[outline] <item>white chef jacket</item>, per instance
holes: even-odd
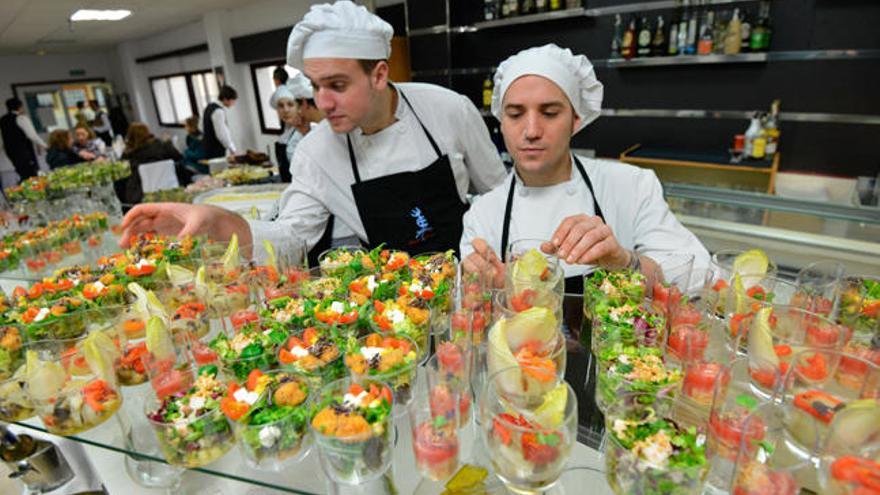
[[[235,154],[236,152],[235,144],[232,138],[232,135],[228,125],[227,114],[227,108],[221,101],[214,101],[221,107],[212,113],[211,118],[215,135],[218,140],[230,154]]]
[[[699,240],[676,219],[664,199],[661,185],[654,172],[615,161],[578,157],[592,183],[598,204],[608,225],[622,247],[656,259],[662,266],[663,254],[694,254],[694,269],[709,267],[709,254]],[[593,199],[574,162],[569,181],[546,187],[527,187],[517,175],[510,221],[508,246],[517,239],[550,239],[557,228],[566,217],[580,214],[595,215]],[[509,176],[501,186],[478,198],[464,217],[464,228],[460,249],[463,258],[473,252],[472,241],[481,237],[500,256],[503,221],[510,184]],[[593,268],[586,265],[572,265],[562,262],[566,277],[582,275]]]
[[[270,240],[277,248],[290,241],[304,240],[311,249],[320,238],[331,213],[360,239],[368,240],[351,189],[354,179],[345,134],[336,134],[325,119],[299,142],[291,163],[292,182],[281,196],[278,219],[271,221],[249,221],[254,241],[256,257],[264,256],[262,249],[263,240]],[[472,182],[476,192],[485,192],[501,183],[505,175],[504,168],[483,120],[476,108],[466,97],[439,86],[421,83],[394,84],[406,97],[443,152],[449,156],[460,198],[463,202]],[[412,111],[402,98],[398,98],[395,114],[396,122],[374,134],[364,135],[359,127],[350,133],[358,168],[362,181],[397,173],[420,170],[428,166],[438,158]]]

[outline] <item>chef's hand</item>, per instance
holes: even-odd
[[[486,280],[490,280],[495,288],[502,288],[504,284],[504,278],[505,270],[504,265],[493,250],[488,245],[484,239],[477,238],[472,241],[474,251],[463,260],[462,265],[466,274],[476,273]]]
[[[541,248],[546,254],[556,254],[559,259],[569,264],[590,264],[599,265],[605,268],[615,269],[625,267],[630,263],[632,254],[620,246],[611,229],[599,217],[580,214],[565,218],[553,234],[551,241],[543,244]]]
[[[143,233],[154,232],[165,235],[174,235],[179,237],[205,235],[214,240],[221,241],[228,241],[233,233],[237,234],[240,245],[248,251],[253,242],[250,227],[244,218],[230,211],[214,206],[177,203],[148,203],[135,206],[125,216],[121,225],[123,231],[119,246],[126,248],[130,245],[132,238]],[[249,257],[251,253],[242,253]]]

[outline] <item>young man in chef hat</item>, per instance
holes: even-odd
[[[603,90],[588,59],[552,44],[522,51],[503,62],[496,71],[491,111],[500,122],[505,144],[515,163],[515,173],[503,184],[476,200],[465,216],[461,248],[465,270],[494,273],[496,286],[503,283],[503,258],[509,245],[518,239],[547,239],[541,250],[558,256],[565,271],[567,291],[576,292],[582,275],[595,265],[613,269],[628,267],[639,268],[646,274],[656,274],[657,265],[681,260],[669,254],[693,254],[696,267],[708,267],[709,255],[698,239],[679,223],[664,200],[660,183],[652,171],[616,162],[576,156],[570,150],[570,139],[600,115]]]
[[[242,245],[252,244],[260,252],[263,240],[271,240],[277,247],[294,239],[305,240],[311,248],[321,237],[331,215],[351,231],[355,238],[372,246],[380,243],[415,253],[457,248],[461,237],[466,195],[469,189],[484,193],[502,182],[506,173],[480,114],[468,98],[438,86],[414,83],[390,84],[388,61],[393,30],[388,23],[347,0],[315,6],[294,28],[288,41],[288,64],[303,71],[312,82],[316,105],[326,113],[326,119],[299,143],[291,162],[292,182],[282,196],[277,220],[248,222],[238,216],[213,208],[168,204],[138,205],[124,219],[123,246],[133,234],[154,229],[174,234],[207,234],[222,241],[237,233]]]

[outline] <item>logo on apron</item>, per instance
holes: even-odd
[[[410,212],[410,216],[414,218],[417,229],[414,242],[421,242],[425,240],[433,230],[428,220],[419,207],[415,207]]]

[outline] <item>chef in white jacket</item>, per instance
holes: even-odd
[[[325,119],[299,143],[291,162],[292,182],[282,195],[279,216],[273,221],[244,221],[212,208],[169,204],[140,205],[129,212],[124,221],[123,246],[132,234],[151,229],[174,234],[207,234],[221,241],[236,232],[243,245],[252,244],[260,258],[264,239],[278,246],[300,239],[313,249],[322,236],[331,215],[353,232],[357,239],[370,246],[381,244],[415,253],[458,248],[468,191],[485,192],[504,181],[504,169],[481,115],[466,97],[435,85],[414,83],[391,84],[387,62],[393,30],[389,24],[348,0],[331,4],[315,5],[293,29],[288,42],[287,64],[302,70],[312,82],[316,105],[327,114]]]
[[[657,261],[674,260],[668,254],[694,254],[694,266],[708,267],[709,255],[699,240],[676,219],[663,198],[661,185],[654,172],[614,161],[594,159],[574,155],[570,148],[570,139],[600,115],[603,87],[586,57],[551,44],[522,51],[503,62],[495,74],[491,112],[500,122],[505,143],[515,162],[515,171],[504,184],[477,199],[465,216],[461,250],[466,270],[493,270],[496,275],[504,273],[502,263],[508,246],[517,239],[547,239],[541,250],[559,257],[564,267],[567,290],[577,291],[581,275],[596,265],[612,268],[639,268],[646,273],[656,273]]]

